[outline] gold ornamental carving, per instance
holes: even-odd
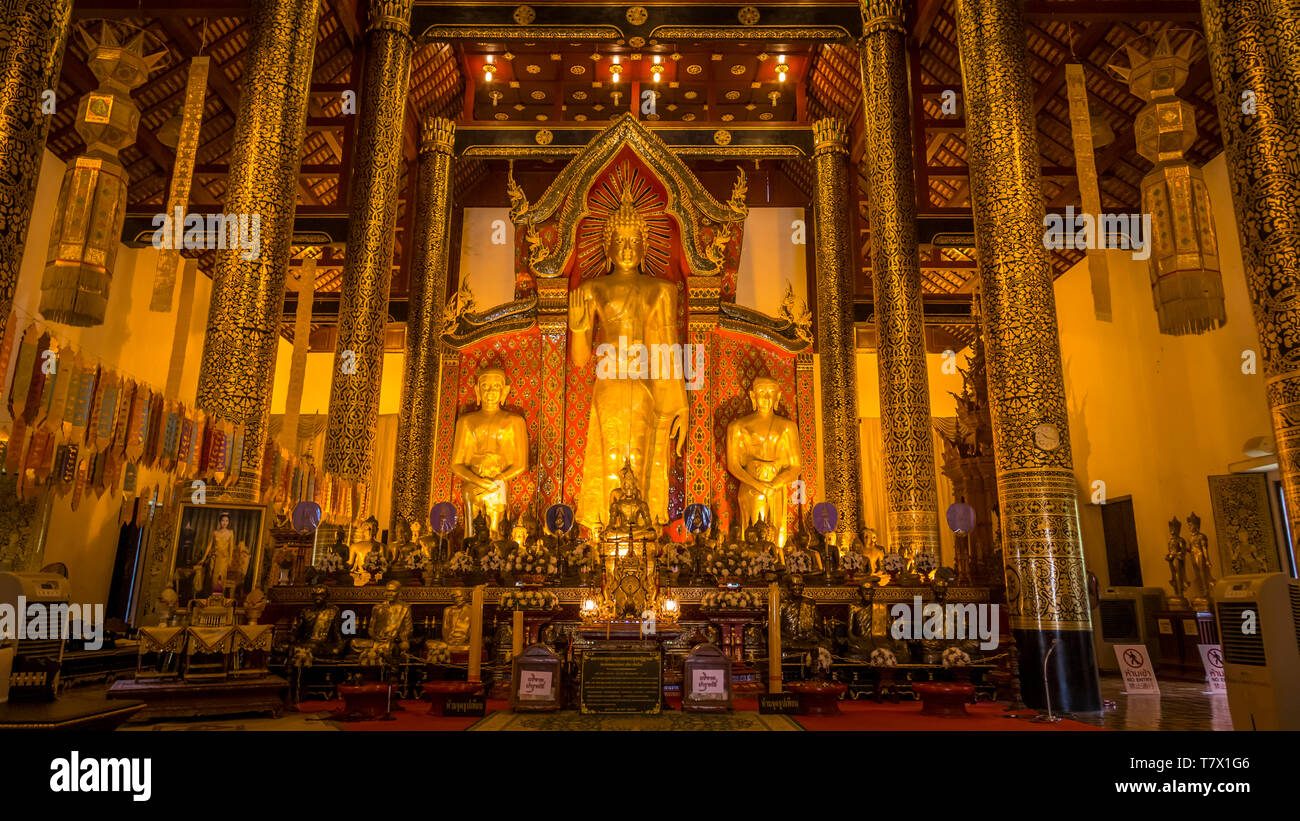
[[[725,129],[717,129],[713,135],[713,140],[716,145],[721,146],[728,146],[732,141],[732,133]]]
[[[1091,626],[1081,543],[1051,266],[1042,242],[1044,210],[1025,42],[1025,25],[1019,4],[991,0],[958,0],[958,18],[975,224],[988,381],[1009,610],[1012,628],[1029,631],[1085,631]],[[1038,429],[1049,422],[1059,434],[1048,442]]]
[[[821,365],[821,393],[826,500],[836,505],[839,516],[838,534],[843,538],[856,536],[861,514],[860,450],[857,395],[857,380],[847,206],[849,199],[843,121],[827,117],[813,123],[816,145],[814,152],[817,304],[817,334]]]
[[[648,13],[646,8],[642,6],[632,6],[626,10],[625,17],[628,22],[634,26],[639,26],[644,24],[648,18]]]
[[[450,243],[452,147],[456,125],[447,118],[433,118],[422,124],[410,270],[412,275],[392,483],[392,523],[424,521],[430,512],[442,348],[439,338],[443,328],[442,311],[447,298]]]
[[[401,3],[385,2],[388,14],[405,14],[396,24],[371,27],[366,34],[366,52],[354,163],[349,192],[349,220],[340,298],[340,309],[322,466],[326,471],[346,479],[368,481],[373,465],[393,256],[393,241],[403,165],[403,135],[414,43],[409,34],[410,1]]]
[[[866,25],[859,55],[864,99],[864,151],[871,161],[863,164],[871,195],[868,200],[871,231],[872,290],[877,341],[886,517],[886,548],[908,556],[939,549],[939,524],[924,331],[921,276],[917,254],[916,199],[913,171],[905,32],[899,22],[903,11],[899,0],[863,0],[863,16],[879,24]],[[819,142],[833,137],[828,133],[818,133]]]
[[[0,75],[6,79],[0,86],[0,334],[9,318],[31,217],[51,117],[41,107],[50,101],[46,91],[58,88],[60,71],[71,20],[72,0],[30,0],[21,6],[8,6],[9,12],[0,16],[0,43],[7,44],[0,51]]]
[[[261,226],[261,255],[246,261],[240,249],[216,250],[209,313],[198,384],[197,403],[201,409],[246,426],[243,476],[259,476],[265,445],[298,185],[298,168],[306,125],[307,107],[320,5],[319,0],[269,0],[254,5],[230,162],[230,185],[225,202],[226,213],[258,214]]]
[[[536,12],[531,6],[525,5],[521,5],[516,8],[512,15],[512,19],[518,24],[522,26],[527,26],[534,22],[536,18]]]
[[[553,140],[553,133],[547,129],[540,129],[535,133],[534,138],[537,144],[543,146],[550,145]]]
[[[1300,172],[1296,165],[1300,119],[1295,109],[1295,91],[1300,81],[1300,43],[1295,36],[1295,18],[1283,2],[1255,3],[1248,15],[1234,2],[1204,0],[1202,7],[1205,32],[1228,165],[1229,181],[1244,260],[1245,275],[1261,349],[1260,360],[1272,421],[1288,518],[1292,532],[1300,532],[1300,307],[1295,296],[1300,290],[1300,275],[1295,262],[1300,256]]]
[[[750,5],[741,8],[737,13],[737,18],[740,23],[745,26],[753,26],[757,24],[761,16],[759,10],[754,6]]]

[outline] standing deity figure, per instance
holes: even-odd
[[[753,412],[728,424],[726,438],[726,457],[728,470],[740,483],[738,494],[741,524],[747,528],[761,519],[775,532],[776,551],[783,557],[788,531],[787,488],[800,474],[799,435],[794,422],[774,413],[782,396],[777,381],[764,377],[754,379],[749,394]]]
[[[686,439],[687,399],[683,375],[686,365],[678,339],[678,285],[641,272],[649,229],[637,209],[629,183],[624,185],[618,209],[609,215],[602,234],[602,248],[611,270],[581,284],[571,292],[568,312],[571,364],[579,369],[587,365],[594,351],[597,361],[578,510],[583,523],[594,529],[615,490],[621,488],[621,468],[628,462],[651,513],[652,521],[668,521],[668,481],[671,444],[679,457]]]
[[[526,425],[523,416],[501,409],[510,391],[505,372],[497,368],[489,368],[480,373],[475,383],[475,393],[480,409],[458,417],[455,428],[450,470],[461,480],[465,506],[466,536],[474,536],[477,518],[482,513],[492,539],[502,538],[501,524],[506,513],[508,482],[528,469],[529,445]]]
[[[1209,605],[1209,596],[1215,582],[1211,569],[1207,536],[1200,531],[1201,518],[1193,512],[1188,515],[1187,523],[1190,529],[1188,540],[1188,551],[1192,560],[1192,567],[1195,580],[1195,589],[1196,595],[1193,599],[1193,604],[1199,609],[1206,609]]]
[[[1170,583],[1175,595],[1169,599],[1169,607],[1185,607],[1187,603],[1183,594],[1188,585],[1186,574],[1186,558],[1188,550],[1186,541],[1180,536],[1181,526],[1180,520],[1175,516],[1169,521],[1170,535],[1167,552],[1166,560],[1170,567],[1171,575]]]

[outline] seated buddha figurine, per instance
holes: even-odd
[[[371,516],[359,525],[360,538],[349,546],[348,553],[348,568],[352,573],[356,586],[365,585],[369,580],[369,575],[363,568],[366,556],[375,551],[383,552],[383,545],[375,539],[378,529],[378,520]]]
[[[728,424],[726,438],[726,462],[728,471],[740,482],[738,497],[741,525],[747,527],[762,519],[775,528],[775,538],[778,554],[783,557],[788,527],[787,501],[790,483],[799,478],[801,467],[799,433],[794,422],[774,413],[782,397],[778,382],[762,376],[753,381],[749,395],[754,412]]]
[[[618,540],[626,540],[630,536],[632,540],[655,539],[655,528],[650,516],[649,506],[642,497],[634,472],[629,462],[625,461],[621,475],[622,485],[611,493],[609,509],[609,519],[602,536],[607,539]]]
[[[328,602],[328,589],[321,585],[311,590],[312,603],[298,612],[294,620],[289,643],[290,666],[311,666],[315,658],[333,658],[339,654],[343,646],[340,630],[339,611],[337,606]]]
[[[390,548],[390,561],[401,567],[410,567],[413,554],[421,550],[420,545],[413,540],[413,527],[403,520],[398,519],[394,526],[394,540]]]
[[[483,514],[493,539],[503,537],[501,526],[506,511],[508,483],[527,469],[529,448],[527,428],[523,417],[501,408],[510,392],[505,371],[490,367],[479,374],[475,383],[475,393],[479,406],[478,410],[459,416],[455,426],[450,470],[461,480],[468,526],[466,536],[474,535],[478,515]]]
[[[820,624],[815,602],[804,595],[805,585],[801,575],[795,574],[789,577],[780,605],[780,627],[783,653],[787,651],[802,653],[821,647],[830,648],[831,642],[824,632]]]
[[[432,566],[437,566],[447,558],[441,554],[440,540],[436,536],[430,535],[424,535],[424,523],[417,519],[410,523],[410,541],[418,550],[424,554]]]
[[[400,598],[400,582],[390,581],[386,586],[383,600],[372,609],[369,625],[369,638],[352,639],[351,648],[359,654],[359,663],[364,666],[376,666],[400,661],[402,655],[408,650],[413,628],[411,605]]]
[[[426,643],[426,650],[432,653],[438,650],[443,650],[449,653],[466,653],[470,652],[471,611],[472,607],[463,588],[456,588],[453,593],[453,603],[445,608],[442,618],[442,640],[429,639]]]

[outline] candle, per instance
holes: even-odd
[[[483,635],[483,613],[485,585],[478,585],[473,588],[471,602],[470,650],[468,680],[474,682],[482,681],[481,670]]]
[[[517,657],[522,654],[524,643],[524,611],[521,609],[516,609],[513,613],[512,640],[512,657]]]
[[[769,674],[769,693],[780,693],[782,689],[781,644],[780,617],[780,590],[777,582],[773,582],[769,585],[768,630]]]

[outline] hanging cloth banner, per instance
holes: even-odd
[[[1100,223],[1102,210],[1095,160],[1091,117],[1088,103],[1084,67],[1077,63],[1068,63],[1065,67],[1069,103],[1070,121],[1078,182],[1083,212],[1091,215]],[[1105,249],[1098,247],[1086,251],[1096,319],[1109,322],[1112,317],[1108,262]]]
[[[79,460],[76,472],[76,477],[74,481],[71,502],[71,508],[75,511],[79,506],[85,490],[88,480],[88,464],[90,460],[85,457]]]
[[[37,484],[44,483],[49,477],[53,470],[54,444],[54,437],[49,431],[42,429],[36,429],[32,436],[27,461],[26,470]]]
[[[93,363],[84,363],[79,360],[77,364],[77,373],[76,380],[70,386],[65,422],[70,425],[69,432],[70,441],[80,443],[85,441],[98,375],[98,366]]]
[[[131,417],[132,404],[136,388],[134,380],[126,378],[123,383],[119,399],[114,429],[112,448],[120,456],[125,457],[124,453],[126,445],[127,433]]]
[[[106,371],[101,376],[101,388],[98,392],[99,397],[96,410],[91,442],[92,449],[98,451],[110,449],[113,442],[118,408],[122,391],[122,380],[114,371]]]
[[[178,478],[185,479],[190,477],[192,470],[192,462],[194,449],[195,421],[196,411],[192,408],[185,411],[181,421],[180,435],[177,452],[176,471]]]
[[[224,420],[220,420],[210,426],[211,435],[209,439],[208,460],[204,473],[220,484],[224,483],[227,473],[229,458],[228,450],[230,423]]]
[[[61,419],[52,420],[52,412],[55,396],[59,389],[59,384],[68,382],[67,370],[61,367],[60,351],[58,341],[52,338],[50,348],[41,355],[41,369],[44,379],[41,398],[38,406],[35,424],[39,427],[48,429],[60,427]],[[65,355],[72,352],[65,350]]]
[[[233,426],[231,438],[229,468],[225,483],[229,485],[238,482],[242,474],[245,452],[245,445],[246,441],[244,424],[240,423]]]
[[[124,470],[122,486],[124,497],[130,497],[136,495],[138,484],[138,463],[133,461],[126,464]]]
[[[13,355],[13,349],[19,336],[17,314],[11,312],[4,326],[3,333],[0,337],[0,392],[4,391],[9,385],[9,378],[12,373],[10,366]],[[9,419],[6,407],[5,412],[0,418],[0,428],[8,429]]]
[[[161,444],[163,421],[164,398],[160,392],[153,392],[151,396],[149,415],[144,453],[141,463],[146,467],[152,467],[157,460]]]
[[[37,339],[34,359],[32,363],[31,372],[24,404],[21,411],[23,420],[28,427],[32,427],[37,417],[43,395],[46,378],[43,365],[47,361],[45,354],[50,348],[53,338],[47,333],[43,333]]]
[[[167,213],[173,221],[173,232],[179,233],[184,223],[184,213],[189,201],[204,105],[211,58],[204,56],[196,56],[191,59],[182,111],[182,118],[167,202]],[[159,256],[153,286],[150,311],[167,312],[171,310],[177,272],[183,263],[178,248],[165,248]]]
[[[27,328],[19,345],[19,352],[14,368],[14,373],[8,397],[8,407],[11,419],[15,422],[21,419],[23,410],[26,406],[28,394],[31,389],[34,365],[36,361],[40,335],[34,323]]]
[[[124,452],[126,458],[132,462],[139,462],[144,453],[145,439],[148,429],[150,402],[150,392],[148,386],[137,382],[132,400],[130,418],[128,423],[126,445]]]
[[[159,466],[163,471],[174,472],[176,465],[180,444],[183,408],[179,402],[172,400],[165,400],[164,406],[159,457]]]
[[[308,248],[302,262],[297,283],[297,303],[295,311],[293,343],[284,413],[279,439],[281,444],[293,454],[298,453],[299,420],[308,354],[310,349],[310,337],[317,264],[316,255],[320,249]]]
[[[66,439],[65,418],[67,414],[67,404],[76,372],[75,364],[77,356],[73,350],[65,349],[60,356],[59,372],[53,387],[52,395],[43,425],[49,429],[60,439]]]

